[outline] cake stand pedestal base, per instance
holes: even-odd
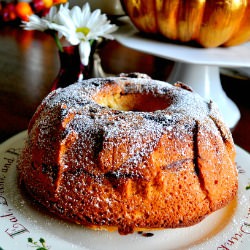
[[[228,98],[222,87],[220,79],[219,66],[211,66],[194,64],[178,62],[175,62],[174,66],[167,80],[170,83],[174,83],[180,81],[187,84],[203,97],[208,100],[213,100],[217,104],[224,119],[229,127],[232,128],[237,124],[240,118],[240,112],[238,108],[232,100]]]

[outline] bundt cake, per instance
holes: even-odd
[[[115,77],[89,79],[52,92],[42,101],[29,124],[27,141],[19,162],[18,170],[20,182],[31,197],[49,211],[64,219],[96,229],[118,230],[120,234],[127,234],[137,230],[184,227],[192,225],[202,220],[205,216],[229,203],[236,196],[238,184],[235,162],[235,149],[230,131],[223,122],[216,106],[212,101],[207,102],[185,85],[177,82],[175,86],[140,75],[122,75]]]

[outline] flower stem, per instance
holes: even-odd
[[[92,46],[94,42],[94,39],[90,39],[92,40],[89,40],[90,46]]]
[[[57,46],[60,52],[63,52],[63,48],[59,39],[57,35],[55,33],[54,36],[53,36]]]
[[[57,47],[60,52],[63,52],[63,46],[61,44],[60,40],[57,35],[57,32],[54,30],[47,29],[45,32],[53,37],[56,43]]]

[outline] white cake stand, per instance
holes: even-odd
[[[224,119],[230,128],[232,128],[236,125],[240,118],[240,114],[239,110],[233,101],[227,97],[221,85],[219,67],[250,67],[250,44],[248,43],[238,46],[226,48],[215,48],[207,49],[169,43],[144,37],[138,31],[126,17],[121,20],[122,24],[119,29],[115,34],[115,39],[122,44],[127,47],[163,58],[171,60],[175,62],[173,69],[167,81],[170,83],[174,83],[180,81],[190,85],[193,89],[206,99],[212,100],[217,103]]]

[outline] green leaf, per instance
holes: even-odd
[[[33,239],[29,237],[28,240],[29,243],[33,243]]]
[[[46,242],[44,238],[40,238],[39,241],[40,242],[35,241],[31,238],[29,238],[27,239],[30,244],[32,244],[29,246],[33,247],[37,250],[47,250],[50,248],[46,246]]]
[[[41,238],[39,239],[40,243],[43,243],[41,244],[45,243],[45,240],[43,238]]]

